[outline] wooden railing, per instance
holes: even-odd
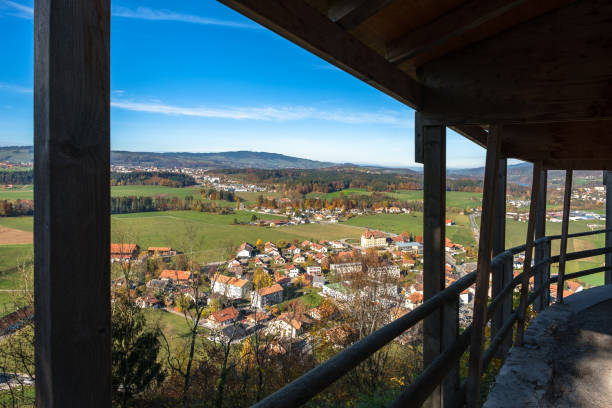
[[[267,397],[253,406],[257,408],[297,407],[308,401],[383,347],[436,311],[444,309],[446,305],[457,303],[460,293],[475,283],[476,271],[467,274],[429,299],[409,313],[395,320],[346,349]],[[444,379],[453,367],[457,366],[461,357],[470,344],[470,338],[473,328],[471,323],[446,349],[424,368],[423,372],[405,389],[391,406],[396,407],[420,407],[436,388],[442,384]],[[492,297],[488,303],[485,323],[491,322],[491,336],[488,348],[481,350],[484,372],[496,355],[503,357],[512,345],[512,334],[515,322],[520,318],[518,309],[513,308],[512,304],[514,289],[523,282],[523,272],[504,284]],[[605,271],[606,267],[594,268],[562,276],[550,276],[550,265],[560,261],[560,255],[551,256],[551,242],[562,237],[559,235],[542,237],[534,241],[536,256],[533,266],[527,269],[530,278],[535,277],[534,290],[528,294],[527,306],[539,301],[540,307],[535,310],[541,310],[549,306],[549,284]],[[513,256],[525,251],[525,244],[507,250],[495,256],[491,262],[491,271],[494,278],[498,274],[513,276]],[[612,247],[607,247],[569,253],[565,254],[565,261],[574,260],[612,253]],[[467,386],[465,380],[452,394],[452,400],[446,402],[444,406],[462,406],[467,392],[479,392],[479,390],[466,390]],[[599,230],[566,235],[568,239],[609,232],[612,230]]]

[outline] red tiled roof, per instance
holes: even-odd
[[[218,311],[211,314],[210,319],[218,323],[220,323],[237,318],[239,314],[238,310],[233,307],[228,307],[230,308],[223,309]]]
[[[179,281],[188,281],[191,277],[191,272],[187,271],[177,270],[163,270],[160,275],[159,279],[165,279],[163,278]]]
[[[113,243],[111,243],[110,246],[110,252],[112,253],[129,254],[133,252],[137,249],[137,244],[114,243]]]
[[[258,290],[257,292],[261,297],[266,296],[275,293],[284,291],[283,290],[283,288],[278,284],[274,284],[274,285],[263,288]]]
[[[223,284],[240,287],[242,287],[250,282],[246,281],[248,280],[238,279],[233,277],[229,277],[224,275],[218,275],[216,278],[216,282]]]
[[[407,296],[411,303],[421,303],[423,300],[423,294],[422,294],[418,292],[414,292]]]
[[[367,239],[374,238],[385,238],[386,236],[385,234],[380,231],[376,231],[366,230],[362,235],[363,237]]]
[[[163,252],[167,252],[171,251],[171,248],[169,247],[150,247],[149,246],[148,251],[156,252],[155,251]]]

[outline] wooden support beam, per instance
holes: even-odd
[[[36,0],[34,7],[35,34],[34,101],[34,191],[36,209],[34,217],[35,315],[35,346],[36,407],[111,407],[110,298],[110,0]]]
[[[516,338],[516,345],[522,346],[525,326],[525,320],[529,290],[530,275],[532,267],[532,258],[534,237],[536,220],[536,216],[539,197],[542,166],[541,162],[536,162],[533,167],[532,184],[530,206],[525,252],[525,256],[520,294],[520,301],[518,311],[518,319]]]
[[[535,239],[544,237],[546,233],[546,209],[547,187],[547,171],[543,169],[540,176],[540,189],[538,195],[538,203],[536,211]],[[550,269],[550,264],[542,267],[535,273],[534,280],[534,290],[538,291],[540,287],[544,286],[549,287]],[[550,290],[544,289],[541,294],[534,302],[534,309],[539,312],[549,306],[549,302]],[[535,248],[535,265],[549,257],[548,249],[550,244],[548,243],[542,243]]]
[[[591,1],[575,2],[508,29],[496,35],[423,64],[417,70],[417,76],[424,90],[422,111],[433,119],[443,121],[448,125],[494,123],[536,123],[612,119],[612,105],[610,101],[610,84],[612,80],[612,55],[609,45],[612,40],[612,3],[605,0]],[[581,58],[575,58],[578,51]]]
[[[457,125],[450,128],[468,139],[482,147],[486,148],[487,138],[487,132],[482,127],[475,125]]]
[[[478,406],[479,401],[485,328],[487,321],[486,315],[489,284],[491,256],[493,239],[493,228],[497,190],[498,173],[501,145],[501,125],[495,125],[491,127],[488,135],[481,221],[476,283],[476,290],[473,309],[472,331],[469,362],[469,372],[467,381],[466,400],[468,408],[474,408]]]
[[[408,75],[390,63],[384,58],[358,40],[341,27],[334,23],[325,16],[302,0],[219,0],[219,1],[314,54],[403,103],[417,110],[421,108],[421,86]]]
[[[499,162],[495,203],[495,209],[493,227],[493,256],[501,253],[505,251],[506,220],[506,199],[507,177],[507,160],[502,158]],[[493,298],[499,294],[502,290],[512,279],[512,274],[508,277],[503,263],[500,263],[496,269],[492,269],[492,281],[491,294]],[[512,312],[512,310],[505,310],[505,303],[502,302],[494,314],[491,321],[491,335],[494,336],[502,327],[506,319]],[[504,357],[504,351],[503,347],[497,355]]]
[[[424,266],[423,271],[424,301],[430,298],[445,288],[445,244],[446,178],[446,141],[445,126],[423,126],[421,130],[423,145],[424,171],[424,195],[423,238],[424,252],[423,256]],[[423,325],[424,336],[423,347],[424,366],[428,366],[442,351],[443,345],[443,311],[438,310],[425,319]],[[438,408],[442,406],[442,390],[439,386],[429,398],[426,406],[433,408]]]
[[[472,0],[463,4],[433,21],[388,44],[387,49],[387,59],[393,63],[399,63],[416,56],[435,47],[443,44],[493,19],[526,2],[526,0]]]
[[[564,279],[566,266],[567,244],[567,238],[569,226],[569,222],[571,198],[572,186],[573,170],[566,170],[566,176],[564,194],[562,227],[560,247],[559,265],[557,287],[557,303],[563,303],[563,295],[565,283]]]
[[[608,171],[604,171],[603,178],[604,176],[604,183],[606,187],[606,224],[605,228],[608,230],[612,229],[612,172]],[[612,284],[612,258],[612,254],[605,254],[605,266],[611,269],[604,271],[604,283],[608,285]],[[612,232],[606,232],[605,239],[605,247],[612,247]]]
[[[345,29],[349,30],[359,25],[396,0],[332,0],[329,5],[328,12],[328,18]]]
[[[612,153],[612,146],[606,142],[612,121],[606,120],[555,123],[511,125],[505,126],[504,152],[506,156],[533,162],[543,160],[559,163],[570,161],[584,161],[591,168],[600,169],[604,167],[593,167],[603,163],[608,167]],[[564,170],[569,167],[560,167]]]

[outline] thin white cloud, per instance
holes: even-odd
[[[167,10],[156,10],[144,7],[139,7],[135,9],[131,9],[124,7],[118,6],[112,8],[112,16],[118,17],[157,21],[170,21],[181,22],[204,25],[208,25],[241,28],[259,29],[257,25],[232,21],[179,13]]]
[[[181,107],[168,105],[160,103],[149,103],[113,100],[111,104],[112,107],[126,110],[159,114],[235,120],[280,121],[291,121],[308,119],[330,121],[351,124],[382,124],[403,127],[412,127],[413,125],[410,115],[406,112],[394,111],[372,112],[336,111],[325,111],[319,109],[299,106],[295,107],[222,107],[218,108],[196,107]]]
[[[329,64],[322,63],[320,64],[313,64],[313,68],[317,70],[326,70],[339,72],[343,72],[341,69],[333,65]]]
[[[0,82],[0,91],[4,90],[7,91],[19,93],[31,93],[34,91],[30,88],[29,88],[18,85]]]
[[[11,10],[9,13],[10,15],[21,18],[32,19],[34,11],[33,8],[16,2],[8,0],[0,0],[0,6],[5,6],[1,8],[7,8]]]

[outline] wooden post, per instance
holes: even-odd
[[[536,212],[535,239],[544,237],[546,232],[546,208],[547,186],[547,169],[542,169],[540,177],[540,187],[538,195],[538,202]],[[546,276],[547,271],[549,273],[550,268],[545,266],[536,271],[534,277],[534,288],[536,291],[543,286],[548,286],[549,274]],[[534,309],[539,312],[549,306],[549,290],[545,289],[539,297],[534,301]],[[542,243],[536,246],[535,251],[535,262],[536,264],[547,258],[547,243]]]
[[[417,141],[421,147],[417,146],[417,150],[422,150],[424,169],[424,224],[423,235],[424,253],[423,258],[424,262],[423,279],[425,301],[445,288],[445,231],[446,153],[445,147],[446,141],[445,127],[441,125],[436,126],[422,126],[417,131]],[[426,366],[441,353],[443,345],[442,310],[434,312],[423,322],[424,336],[424,366]],[[442,390],[439,386],[432,394],[424,406],[435,408],[442,406]],[[416,123],[422,123],[418,113]]]
[[[536,220],[536,213],[539,197],[542,166],[542,162],[535,162],[533,166],[532,184],[530,206],[526,243],[525,256],[522,279],[521,283],[520,300],[518,311],[518,320],[516,338],[516,344],[521,347],[523,343],[523,337],[525,325],[525,319],[529,289],[529,282],[530,280],[534,236]]]
[[[606,187],[606,219],[605,228],[608,230],[612,228],[612,171],[604,171],[604,183]],[[607,285],[612,284],[612,254],[605,254],[605,266],[609,269],[604,272],[604,283]],[[612,247],[612,232],[605,232],[605,247]]]
[[[506,199],[507,177],[507,159],[500,159],[497,178],[497,186],[495,202],[495,209],[493,229],[493,256],[497,255],[505,251],[506,217]],[[509,282],[505,269],[505,263],[500,263],[496,268],[492,269],[492,284],[491,293],[493,298],[500,293],[504,286],[508,284]],[[502,302],[493,315],[491,323],[491,333],[493,337],[500,329],[503,325],[505,317],[512,312],[504,310],[505,304]],[[505,349],[499,348],[498,356],[503,357]],[[509,278],[512,279],[511,273]]]
[[[566,262],[567,244],[567,239],[569,223],[570,209],[572,185],[573,172],[571,169],[566,171],[566,177],[565,184],[563,208],[562,229],[560,247],[559,265],[557,287],[557,303],[563,303],[563,295],[565,283],[564,279]]]
[[[473,327],[471,341],[469,363],[469,373],[467,381],[466,400],[468,408],[474,408],[478,406],[479,401],[485,328],[487,320],[486,312],[487,306],[493,233],[493,225],[495,210],[495,202],[497,190],[498,168],[501,145],[501,125],[492,125],[487,136],[487,146],[485,174],[483,196],[479,247],[476,283],[476,291],[474,300],[473,319],[472,323]]]
[[[110,0],[36,0],[34,10],[35,32],[34,119],[34,190],[36,209],[34,219],[35,289],[35,347],[36,407],[111,407],[110,308]]]

